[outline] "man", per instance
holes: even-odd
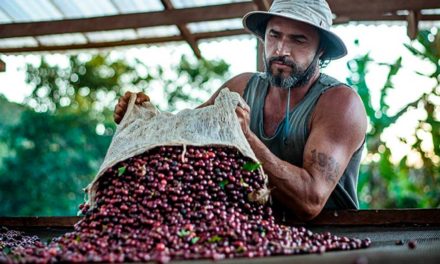
[[[275,200],[275,207],[283,211],[289,209],[300,219],[309,220],[318,215],[323,208],[334,209],[353,209],[358,208],[356,189],[359,166],[367,125],[365,110],[359,97],[353,89],[318,71],[321,64],[329,60],[339,58],[346,55],[346,48],[342,40],[329,30],[332,22],[332,16],[328,4],[323,0],[275,0],[268,12],[258,11],[248,13],[243,19],[244,26],[261,40],[264,44],[265,73],[244,73],[234,77],[225,83],[219,90],[225,87],[240,94],[248,104],[249,108],[237,107],[236,112],[245,136],[269,177],[269,182],[273,189],[272,193]],[[119,102],[115,109],[115,121],[119,122],[124,114],[129,96],[129,92]],[[209,100],[200,107],[212,104],[219,92],[218,90]],[[137,104],[149,99],[143,94],[139,94]]]

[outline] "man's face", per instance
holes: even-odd
[[[277,17],[273,17],[267,24],[265,36],[265,60],[266,72],[270,78],[271,85],[287,89],[301,86],[305,84],[311,77],[315,73],[317,61],[311,67],[313,68],[306,73],[306,69],[312,62],[319,45],[319,35],[316,29],[309,25],[283,18]]]

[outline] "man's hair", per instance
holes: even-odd
[[[324,55],[327,48],[327,41],[323,41],[327,39],[324,35],[319,29],[318,31],[319,37],[320,43],[319,41],[319,46],[317,52],[324,51],[323,55]],[[319,66],[321,69],[327,67],[328,65],[331,61],[331,59],[322,59],[322,55],[319,59]]]

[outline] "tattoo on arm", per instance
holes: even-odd
[[[312,156],[311,165],[311,166],[320,172],[329,181],[335,181],[337,177],[339,174],[339,165],[333,157],[328,156],[324,153],[319,152],[315,149],[311,151]]]

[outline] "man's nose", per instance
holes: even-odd
[[[290,50],[284,41],[279,41],[277,44],[276,54],[279,56],[287,56],[285,55],[289,56],[290,54]]]

